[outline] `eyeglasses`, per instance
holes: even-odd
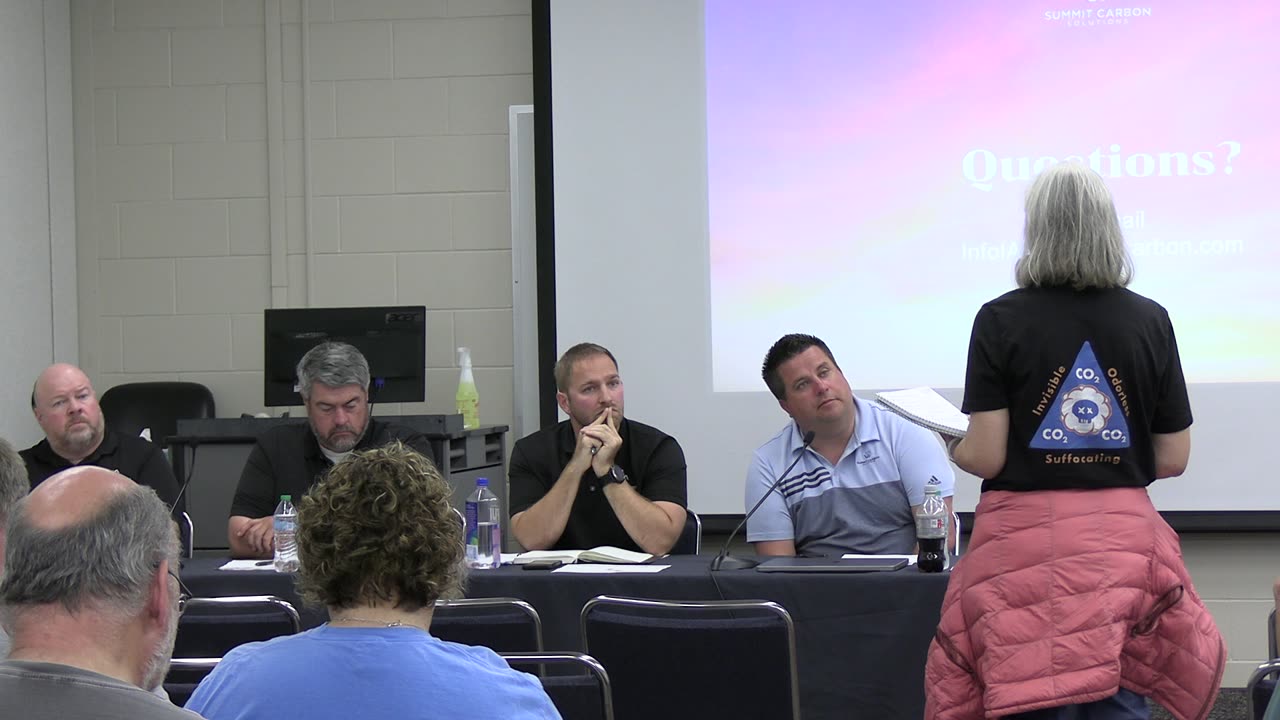
[[[187,603],[192,597],[192,595],[181,579],[179,575],[170,568],[167,573],[176,580],[179,586],[180,590],[177,607],[177,611],[179,615],[184,614]]]

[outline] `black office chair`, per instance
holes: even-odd
[[[694,511],[686,509],[686,523],[670,554],[675,555],[696,555],[700,553],[701,547],[702,525],[700,518]]]
[[[598,659],[610,675],[616,716],[621,720],[645,720],[664,717],[723,717],[738,720],[797,720],[800,712],[794,624],[788,612],[777,603],[754,600],[685,602],[599,596],[586,603],[580,617],[585,652]]]
[[[487,647],[497,652],[537,652],[543,649],[541,620],[537,612],[529,603],[514,598],[475,598],[471,599],[441,600],[436,602],[430,628],[431,634],[440,640]]]
[[[238,645],[298,633],[301,626],[299,616],[292,604],[278,597],[261,595],[260,596],[200,597],[187,599],[185,610],[179,620],[172,661],[165,682],[165,688],[172,699],[185,693],[187,697],[225,654]]]
[[[608,674],[603,666],[595,659],[585,654],[573,652],[545,653],[532,652],[528,653],[503,653],[499,654],[513,667],[538,676],[545,690],[564,720],[614,720],[611,685]],[[545,666],[552,666],[553,671],[564,667],[566,672],[544,673]]]
[[[177,421],[181,419],[216,418],[216,407],[212,393],[205,385],[191,382],[150,382],[128,383],[111,387],[100,397],[100,405],[107,425],[113,430],[123,435],[138,435],[145,428],[149,428],[152,441],[163,448],[167,438],[177,434]]]
[[[1280,679],[1280,650],[1277,646],[1276,625],[1276,610],[1269,612],[1267,624],[1268,646],[1268,655],[1271,659],[1254,670],[1246,684],[1246,694],[1248,709],[1248,719],[1253,720],[1261,720],[1276,689],[1278,679]]]

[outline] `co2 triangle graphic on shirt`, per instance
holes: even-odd
[[[1111,450],[1130,447],[1129,430],[1120,405],[1111,390],[1087,340],[1082,346],[1069,373],[1059,390],[1030,444],[1031,448],[1047,450]]]

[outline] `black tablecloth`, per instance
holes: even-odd
[[[864,718],[879,720],[915,720],[923,716],[923,670],[927,648],[937,624],[948,575],[919,573],[914,567],[887,573],[761,573],[750,569],[710,573],[706,556],[675,556],[661,561],[672,566],[656,574],[573,574],[523,570],[514,567],[472,572],[466,587],[467,597],[516,597],[535,606],[543,621],[544,643],[548,650],[581,650],[579,612],[587,600],[601,594],[681,600],[756,599],[776,601],[788,610],[796,626],[802,712],[805,720]],[[271,594],[299,603],[292,576],[270,572],[218,572],[224,558],[196,558],[185,561],[182,578],[195,596]],[[325,610],[299,607],[306,628],[325,621]]]

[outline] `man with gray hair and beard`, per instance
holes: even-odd
[[[309,350],[297,365],[298,388],[307,411],[307,425],[293,424],[274,428],[260,435],[245,465],[230,510],[228,537],[231,556],[241,558],[271,558],[274,551],[273,513],[281,495],[289,495],[296,505],[323,474],[352,451],[380,447],[398,439],[430,459],[433,455],[427,437],[406,427],[372,419],[369,398],[371,378],[368,362],[357,348],[342,342],[325,342]]]
[[[185,597],[178,576],[178,538],[167,509],[154,492],[113,471],[87,466],[68,470],[45,481],[18,504],[7,530],[6,570],[0,589],[4,623],[13,643],[7,660],[0,661],[0,717],[22,717],[30,720],[92,718],[107,720],[161,720],[198,717],[152,694],[166,674]]]

